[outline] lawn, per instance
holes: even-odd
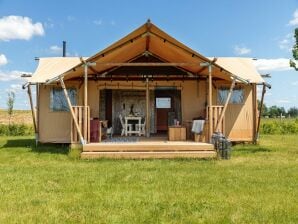
[[[164,160],[112,160],[106,159],[93,161],[73,159],[69,156],[67,148],[46,145],[35,148],[31,137],[0,137],[0,223],[298,223],[298,135],[268,135],[261,137],[260,145],[239,145],[234,148],[231,160],[204,160],[186,159]]]

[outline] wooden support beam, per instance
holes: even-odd
[[[227,108],[229,102],[233,92],[233,90],[235,86],[236,79],[233,79],[232,83],[231,84],[227,98],[222,111],[221,112],[221,113],[216,126],[215,131],[219,131],[219,128],[222,121],[225,115],[225,112]]]
[[[177,77],[167,76],[169,77],[162,76],[164,77],[153,76],[153,78],[150,77],[150,81],[186,81],[191,80],[195,81],[200,80],[206,80],[206,78],[202,77],[197,77],[199,78],[193,77]],[[124,77],[126,76],[120,76],[116,75],[112,77],[112,81],[144,81],[144,78],[142,77],[130,76]],[[94,78],[89,75],[89,81],[90,79],[93,81],[111,81],[111,77],[103,77],[91,79]],[[85,79],[81,77],[76,77],[74,78],[68,79],[68,81],[81,81]],[[213,78],[213,80],[220,80],[222,79]],[[80,82],[79,87],[80,90],[82,84]]]
[[[149,80],[150,79],[146,78],[146,137],[150,137],[150,97],[149,84]]]
[[[34,127],[34,131],[36,135],[38,132],[36,120],[36,114],[34,109],[32,97],[31,88],[30,83],[27,88],[27,90],[29,98],[30,104],[32,115],[33,123]]]
[[[40,115],[39,111],[40,112],[39,108],[40,104],[40,84],[37,83],[36,86],[36,120],[37,132],[35,136],[36,144],[37,145],[39,141],[39,127]]]
[[[252,84],[251,86],[252,90],[252,112],[253,116],[252,123],[253,121],[252,132],[253,132],[252,135],[252,140],[255,145],[257,137],[256,131],[257,125],[257,93],[256,84]]]
[[[254,140],[255,144],[258,140],[259,136],[260,123],[262,114],[262,112],[264,102],[264,98],[266,91],[266,86],[267,85],[263,84],[262,94],[261,99],[259,113],[257,125],[256,131],[256,135],[253,137],[255,138]]]
[[[85,141],[82,135],[80,128],[73,110],[69,96],[63,80],[61,77],[60,82],[61,86],[63,90],[65,97],[67,101],[68,106],[72,117],[80,139],[81,144],[84,145],[85,143]]]
[[[212,106],[212,66],[210,63],[208,66],[208,76],[209,74],[208,81],[208,90],[209,92],[208,97],[209,114],[208,119],[209,117],[209,142],[211,142],[211,138],[213,133],[213,115],[212,111],[213,113]]]
[[[147,33],[146,40],[146,48],[145,48],[147,52],[149,50],[150,40],[150,35],[149,31],[150,33],[151,23],[149,19],[146,24],[146,29]]]
[[[84,120],[83,128],[84,126],[83,132],[84,130],[84,139],[87,140],[88,130],[87,132],[88,122],[87,120],[88,116],[87,108],[88,104],[88,65],[86,64],[84,64],[84,117],[83,122]]]
[[[202,67],[201,66],[200,70],[197,71],[196,74],[200,74],[202,72],[206,69],[206,66]],[[210,64],[214,64],[217,60],[217,58],[214,58],[211,62]]]
[[[199,64],[198,63],[182,62],[98,62],[95,64],[103,66],[123,66],[136,67],[134,66],[144,67],[153,66],[158,67],[162,67],[167,66],[165,67],[174,66],[199,66]]]

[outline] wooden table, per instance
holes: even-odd
[[[141,118],[141,116],[125,116],[125,136],[127,136],[129,134],[138,134],[139,136],[141,135],[140,130],[133,130],[129,131],[128,128],[128,121],[132,121],[137,120],[140,127],[141,123],[142,116]]]
[[[186,127],[184,126],[169,126],[168,129],[168,135],[169,141],[186,141]]]

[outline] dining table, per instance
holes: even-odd
[[[128,136],[128,134],[136,134],[140,136],[141,134],[140,130],[128,130],[128,127],[129,121],[138,121],[139,126],[140,128],[142,117],[140,116],[125,116],[124,121],[125,119],[125,136]]]

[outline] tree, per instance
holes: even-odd
[[[298,62],[297,64],[298,58],[298,27],[297,29],[296,27],[294,36],[295,38],[295,43],[292,50],[293,58],[295,60],[290,60],[290,67],[293,67],[297,72],[298,70]]]
[[[272,105],[269,109],[268,107],[268,115],[271,117],[279,117],[281,115],[285,115],[286,113],[285,109],[283,108],[285,107],[279,107],[275,105],[273,107]]]
[[[269,112],[267,107],[265,103],[263,103],[262,110],[261,112],[262,116],[269,116],[268,112]],[[257,100],[258,105],[258,109],[260,112],[261,105],[261,101],[259,100]]]
[[[8,91],[7,107],[8,107],[7,110],[9,117],[9,127],[11,123],[11,117],[13,113],[14,104],[15,100],[15,93],[12,91],[10,91],[9,93]]]
[[[298,108],[294,107],[293,107],[289,108],[289,109],[287,113],[290,117],[298,117]]]

